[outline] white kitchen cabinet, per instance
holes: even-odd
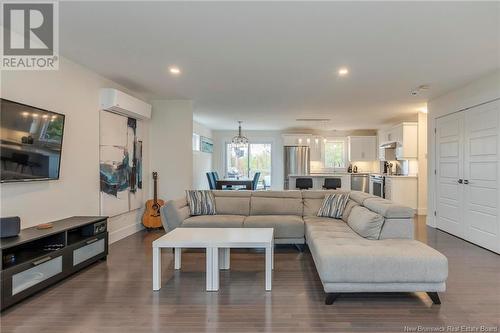
[[[390,142],[396,142],[397,146],[395,154],[396,155],[396,159],[401,160],[416,159],[418,156],[418,123],[414,122],[405,122],[388,129],[378,131],[378,145]],[[386,160],[385,149],[379,149],[378,159],[382,161]]]
[[[418,155],[418,123],[404,123],[397,127],[395,133],[396,141],[399,143],[396,149],[396,158],[399,160],[417,159]]]
[[[418,184],[417,177],[397,176],[386,176],[385,179],[385,198],[399,204],[410,207],[416,210],[418,203]]]
[[[348,157],[350,162],[359,161],[373,161],[377,160],[377,136],[349,136],[348,139]]]
[[[377,141],[378,153],[378,159],[381,161],[385,161],[386,159],[385,152],[385,148],[380,148],[379,146],[384,143],[387,142],[387,131],[383,130],[379,130],[377,134],[379,135],[377,135],[378,143]]]

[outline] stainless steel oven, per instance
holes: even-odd
[[[371,194],[378,196],[382,198],[385,198],[385,177],[381,175],[370,175],[370,183]]]

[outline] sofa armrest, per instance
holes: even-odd
[[[379,239],[388,239],[392,238],[407,239],[414,239],[414,225],[413,218],[386,218],[382,227]]]
[[[190,216],[190,211],[186,199],[182,199],[174,200],[168,200],[165,205],[161,207],[161,212],[160,214],[163,226],[166,232],[173,230],[181,225],[184,220]]]

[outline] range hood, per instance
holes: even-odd
[[[388,142],[381,144],[380,143],[380,148],[390,149],[394,149],[397,148],[397,144],[398,145],[396,141],[391,141],[393,142]]]

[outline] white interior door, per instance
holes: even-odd
[[[496,101],[476,107],[465,112],[464,183],[464,199],[463,212],[465,228],[465,239],[496,252],[500,251],[499,227],[500,223],[498,211],[500,205],[499,200],[499,187],[500,170],[499,166],[500,148],[499,142],[500,124],[500,102]]]
[[[464,231],[462,214],[463,192],[463,185],[458,181],[463,180],[463,136],[464,114],[461,112],[437,119],[436,130],[436,205],[437,211],[436,220],[438,228],[460,237],[464,237]]]

